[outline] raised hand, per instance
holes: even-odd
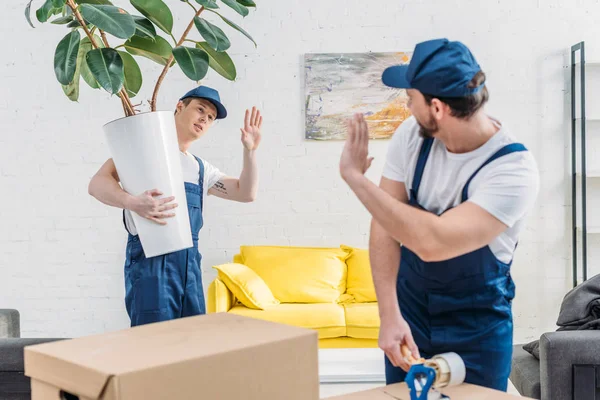
[[[340,173],[345,180],[353,174],[364,174],[371,165],[373,158],[368,156],[368,148],[369,134],[367,124],[362,114],[356,114],[352,119],[348,121],[348,133],[345,145],[340,160]]]
[[[241,130],[241,140],[245,148],[251,151],[257,149],[259,145],[261,138],[262,116],[257,108],[253,106],[251,113],[247,109],[245,115],[244,126]]]

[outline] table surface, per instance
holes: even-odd
[[[450,400],[516,400],[531,399],[526,397],[517,396],[500,391],[465,383],[460,385],[439,390],[444,394],[450,397]],[[335,397],[330,397],[326,400],[410,400],[410,395],[408,385],[403,382],[378,388]]]

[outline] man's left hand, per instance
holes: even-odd
[[[348,121],[348,133],[345,145],[341,156],[340,165],[340,171],[342,178],[346,181],[359,174],[363,176],[372,163],[373,157],[368,157],[368,148],[369,134],[367,124],[362,114],[355,114],[353,118]]]
[[[259,145],[261,138],[262,117],[259,110],[254,106],[251,113],[247,109],[245,115],[244,126],[241,130],[241,140],[243,144],[246,149],[252,151],[257,149]]]

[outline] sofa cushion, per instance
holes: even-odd
[[[378,304],[376,303],[356,303],[344,304],[345,310],[345,316],[347,336],[355,338],[368,339],[378,339],[380,322],[378,308]]]
[[[336,304],[319,303],[307,304],[286,304],[282,303],[276,307],[265,310],[255,310],[247,308],[242,305],[235,305],[229,312],[239,315],[285,324],[316,330],[320,339],[340,337],[346,336],[346,330],[343,306]]]
[[[17,309],[0,309],[0,338],[20,338],[20,315]]]
[[[356,302],[373,302],[377,301],[373,282],[368,250],[342,245],[341,248],[351,253],[346,261],[348,270],[347,275],[347,286],[346,293],[352,296]]]
[[[227,287],[242,304],[249,308],[261,310],[278,305],[279,301],[274,297],[271,291],[262,278],[254,271],[245,265],[236,263],[231,263],[213,266],[219,273],[219,278],[224,282]]]
[[[241,263],[252,269],[263,279],[274,295],[282,303],[326,303],[336,302],[345,297],[347,273],[346,260],[348,252],[338,248],[319,248],[272,246],[241,246],[239,255],[234,258],[234,262]]]
[[[521,395],[535,399],[541,399],[541,387],[540,383],[541,379],[540,374],[540,361],[523,349],[523,344],[513,345],[513,352],[511,365],[510,380]]]
[[[224,282],[217,278],[209,285],[207,292],[208,296],[206,300],[207,312],[210,313],[222,312],[226,312],[232,307],[236,300],[231,291],[227,287]]]

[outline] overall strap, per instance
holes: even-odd
[[[523,144],[519,143],[513,143],[505,146],[500,149],[495,153],[480,166],[471,176],[467,181],[463,189],[462,194],[462,202],[465,202],[468,198],[468,189],[470,184],[472,180],[477,174],[480,170],[495,160],[503,156],[516,152],[527,151],[527,148]]]
[[[200,208],[203,209],[203,203],[204,183],[204,177],[205,171],[204,164],[200,158],[194,155],[199,165],[199,177],[200,197]]]
[[[122,211],[122,222],[125,228],[125,229],[130,236],[133,236],[127,227],[126,218],[126,211],[124,208]]]
[[[433,144],[434,140],[433,138],[425,138],[422,144],[416,166],[413,179],[412,186],[410,191],[412,200],[416,201],[418,192],[422,177],[423,173],[431,148]]]

